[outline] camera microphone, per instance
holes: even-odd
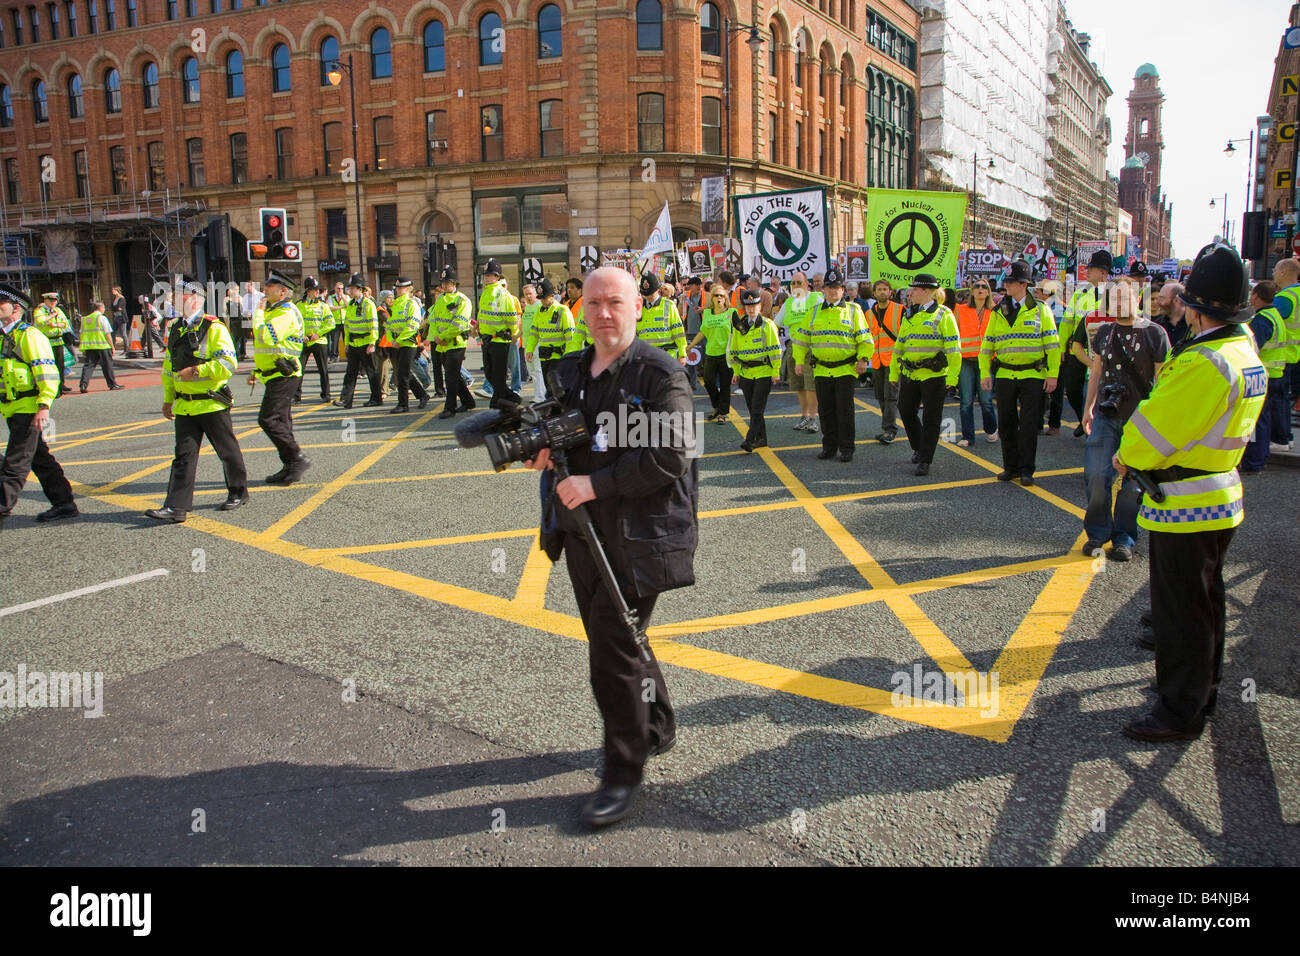
[[[459,447],[468,449],[484,446],[487,433],[500,425],[502,420],[501,412],[495,408],[474,414],[457,424],[454,429],[455,438]]]

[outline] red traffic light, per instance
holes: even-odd
[[[268,224],[271,228],[279,228],[281,224],[280,217],[274,215],[270,215],[267,220]]]

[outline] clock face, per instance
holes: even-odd
[[[1147,152],[1143,151],[1138,153],[1137,156],[1142,162],[1144,165],[1149,164],[1150,157]]]

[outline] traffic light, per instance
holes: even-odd
[[[286,211],[281,208],[261,208],[259,212],[260,218],[260,240],[248,240],[248,257],[250,261],[260,260],[299,261],[301,257],[300,243],[296,241],[286,241]]]

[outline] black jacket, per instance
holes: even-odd
[[[694,583],[693,558],[697,542],[698,459],[688,456],[686,444],[699,439],[694,426],[694,405],[686,374],[677,359],[637,338],[599,381],[593,384],[588,374],[594,346],[560,359],[556,369],[562,388],[561,398],[566,407],[582,409],[591,435],[596,435],[603,419],[626,420],[639,408],[646,412],[675,413],[688,431],[671,433],[676,437],[665,443],[662,428],[647,429],[648,447],[621,447],[618,429],[605,428],[609,446],[603,453],[590,444],[569,451],[570,473],[590,476],[596,497],[586,505],[623,590],[641,598]],[[564,546],[586,548],[573,514],[552,494],[544,503],[543,528],[547,526],[547,511],[553,507],[558,528],[542,535],[542,547],[554,562]]]

